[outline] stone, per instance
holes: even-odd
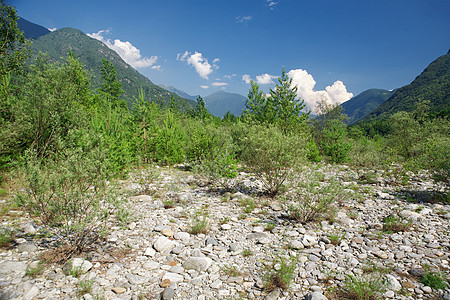
[[[161,287],[164,288],[165,288],[171,285],[171,283],[170,279],[169,279],[165,278],[167,279],[162,280],[160,284]]]
[[[401,290],[402,286],[398,280],[393,276],[389,274],[385,274],[386,280],[387,289],[395,292]]]
[[[184,242],[189,241],[190,237],[190,234],[186,232],[178,232],[174,234],[174,238],[178,240],[180,240]]]
[[[22,262],[6,261],[7,262],[0,263],[0,274],[4,274],[9,275],[13,273],[23,273],[26,271],[27,265],[27,264]]]
[[[222,230],[229,230],[233,227],[229,224],[223,224],[220,226]]]
[[[428,286],[424,286],[420,288],[426,293],[432,293],[432,288]]]
[[[155,249],[154,249],[150,247],[148,247],[145,251],[144,255],[146,256],[153,257],[157,254],[156,253]]]
[[[415,221],[419,220],[420,219],[424,217],[420,214],[412,211],[406,210],[404,210],[399,213],[399,214],[402,218],[409,219]]]
[[[174,297],[174,293],[175,293],[174,289],[170,287],[166,287],[162,293],[161,294],[161,299],[165,300],[169,300],[173,298]]]
[[[221,280],[217,280],[215,281],[209,286],[213,289],[217,289],[221,288],[222,284],[222,281]]]
[[[306,247],[310,247],[314,246],[318,242],[317,238],[307,234],[305,234],[302,239],[301,241],[304,246]]]
[[[147,270],[154,270],[160,267],[160,264],[156,262],[152,261],[150,261],[145,263],[144,262],[143,268]]]
[[[327,300],[327,299],[323,294],[323,293],[319,291],[314,291],[316,292],[313,292],[308,295],[307,295],[305,299],[308,300]]]
[[[198,271],[198,272],[205,271],[207,270],[212,263],[211,259],[207,257],[189,257],[183,264],[184,269],[188,270],[192,269]]]
[[[162,229],[161,232],[164,236],[169,237],[170,237],[174,236],[174,232],[170,229],[164,228],[166,229]]]
[[[37,251],[37,247],[34,243],[28,242],[27,242],[20,244],[17,248],[18,252],[23,253],[21,252],[26,252],[31,253]]]
[[[406,289],[415,288],[415,286],[411,281],[407,280],[408,281],[405,281],[401,283],[402,287]]]
[[[35,234],[37,231],[35,226],[31,223],[27,223],[23,228],[25,234]]]
[[[122,287],[114,287],[110,289],[116,294],[122,294],[126,292],[126,289]]]
[[[176,246],[175,242],[171,240],[170,240],[166,237],[162,236],[158,238],[153,245],[154,248],[159,252],[165,252],[170,250]]]
[[[180,274],[168,272],[167,273],[166,272],[162,278],[162,280],[169,279],[171,283],[175,283],[182,282],[184,280],[184,276]]]
[[[22,299],[27,300],[31,300],[37,296],[39,296],[38,295],[40,291],[38,287],[34,285],[24,294]]]
[[[295,241],[292,241],[290,245],[293,249],[298,250],[303,249],[304,247],[304,245],[300,242],[302,241],[297,240],[293,240]]]
[[[279,299],[279,297],[281,293],[282,292],[278,289],[275,289],[275,290],[271,292],[267,295],[266,296],[264,299],[267,300],[275,300]]]
[[[407,272],[413,276],[418,277],[422,277],[425,273],[425,271],[421,268],[415,268],[411,269]]]
[[[69,274],[74,271],[77,272],[78,269],[82,274],[88,273],[87,272],[92,268],[93,264],[88,261],[82,258],[72,258],[63,266],[63,270],[65,274]]]
[[[394,298],[395,296],[395,295],[394,291],[390,290],[389,290],[385,292],[384,295],[386,298]]]

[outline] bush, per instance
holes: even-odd
[[[265,284],[264,284],[266,291],[272,291],[278,288],[283,290],[287,290],[290,286],[293,276],[295,270],[297,266],[297,256],[291,256],[287,259],[281,256],[274,261],[272,265],[267,271],[264,277]]]
[[[321,185],[315,182],[309,182],[305,184],[305,188],[298,188],[292,193],[286,196],[289,203],[288,210],[291,218],[299,222],[304,223],[315,220],[318,216],[329,211],[332,212],[332,204],[336,202],[342,198],[344,194],[343,188],[341,186],[336,180],[334,180],[327,184]]]
[[[339,291],[339,299],[345,299],[366,300],[379,299],[386,289],[385,281],[381,276],[377,275],[373,275],[369,277],[360,277],[349,275],[347,275],[344,283],[344,287]]]
[[[249,131],[248,136],[243,140],[244,150],[243,148],[242,158],[245,163],[262,181],[266,189],[269,196],[273,197],[277,195],[285,182],[290,175],[293,167],[301,162],[305,161],[305,137],[301,134],[289,134],[283,135],[280,130],[274,127],[254,126]]]
[[[26,178],[26,188],[28,192],[18,196],[18,202],[26,208],[32,216],[37,216],[46,227],[62,242],[71,249],[72,254],[80,253],[89,245],[97,241],[99,235],[107,226],[107,218],[110,210],[113,210],[111,203],[110,192],[106,184],[106,174],[104,166],[105,156],[104,152],[101,148],[98,140],[85,141],[85,146],[81,148],[65,148],[57,154],[46,160],[39,160],[35,152],[27,152],[24,170]]]

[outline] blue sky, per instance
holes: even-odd
[[[9,0],[5,1],[15,6],[20,16],[30,21],[49,28],[74,27],[106,43],[153,82],[174,86],[192,95],[199,94],[205,96],[219,90],[247,95],[249,87],[249,78],[259,82],[262,89],[267,93],[284,67],[299,88],[299,95],[311,106],[319,99],[324,98],[332,102],[341,102],[369,88],[394,89],[410,83],[431,61],[447,53],[450,46],[450,0],[317,0],[313,1],[287,0],[203,0],[90,1],[42,0]]]

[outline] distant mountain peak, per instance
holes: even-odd
[[[19,17],[18,21],[17,19],[17,24],[20,30],[24,32],[25,38],[29,39],[33,39],[33,40],[45,35],[51,32],[51,31],[44,27],[40,25],[31,22],[21,17]]]

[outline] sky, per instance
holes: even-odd
[[[100,40],[117,52],[123,59],[156,84],[171,85],[191,95],[206,96],[219,90],[247,95],[250,87],[250,80],[254,80],[266,94],[274,86],[284,67],[298,89],[298,94],[313,111],[317,100],[324,99],[330,103],[341,103],[370,88],[395,89],[410,83],[436,58],[447,53],[450,47],[450,0],[444,0],[194,0],[143,0],[139,1],[95,0],[6,0],[7,4],[15,6],[19,16],[52,30],[68,27],[79,29],[93,38]]]

